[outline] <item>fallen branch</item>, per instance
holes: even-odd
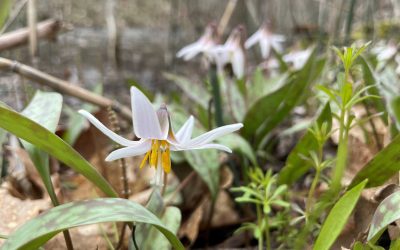
[[[99,95],[68,82],[45,73],[38,70],[29,66],[19,63],[19,62],[0,57],[0,70],[5,71],[11,71],[16,73],[22,76],[38,83],[49,87],[63,94],[69,95],[77,98],[83,101],[105,108],[111,107],[115,112],[125,119],[130,120],[132,119],[132,114],[130,108],[123,105],[118,102]]]
[[[10,32],[5,33],[0,36],[0,52],[6,50],[28,43],[30,31],[29,28],[22,28],[17,30]],[[43,21],[37,24],[37,37],[39,38],[54,39],[55,35],[59,30],[61,26],[60,21],[53,19],[48,19],[50,20]]]

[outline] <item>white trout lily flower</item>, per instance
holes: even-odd
[[[310,56],[312,52],[312,48],[307,48],[309,49],[298,51],[292,52],[285,55],[284,55],[282,59],[287,63],[292,64],[293,68],[297,70],[302,68],[307,61]]]
[[[225,65],[230,64],[232,65],[232,69],[235,76],[240,79],[244,76],[245,68],[245,55],[242,42],[243,32],[243,26],[238,26],[232,31],[225,44],[221,45],[216,45],[212,50],[211,48],[210,54],[211,58],[216,65],[219,72],[223,71]]]
[[[246,49],[248,49],[257,43],[259,43],[262,57],[265,59],[269,57],[271,50],[271,48],[273,48],[280,53],[283,49],[282,44],[285,40],[285,36],[277,34],[273,34],[270,30],[267,23],[262,26],[253,35],[248,38],[244,45]]]
[[[375,47],[371,50],[372,53],[376,55],[377,59],[379,62],[383,61],[387,61],[393,58],[396,54],[398,50],[398,46],[392,41],[388,41],[390,42],[387,44],[381,44]]]
[[[176,55],[178,58],[182,58],[186,61],[190,60],[200,53],[207,54],[209,50],[213,48],[216,44],[217,30],[215,23],[210,23],[206,28],[202,36],[195,42],[184,47],[178,51]]]
[[[148,163],[152,167],[156,168],[156,173],[152,183],[157,186],[163,186],[163,180],[164,172],[169,173],[171,169],[170,151],[176,151],[202,149],[216,149],[231,152],[229,148],[220,144],[212,143],[215,139],[240,129],[243,125],[240,123],[223,126],[210,131],[192,139],[192,133],[194,125],[194,118],[191,116],[176,134],[172,131],[169,113],[165,105],[162,105],[156,112],[152,105],[145,95],[135,87],[131,87],[131,97],[134,134],[141,140],[133,141],[123,138],[112,131],[105,126],[92,115],[86,111],[80,109],[79,113],[86,117],[91,123],[112,140],[124,147],[111,152],[107,157],[105,161],[112,161],[122,158],[145,155],[139,167],[142,168]]]

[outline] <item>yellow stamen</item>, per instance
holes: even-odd
[[[167,146],[166,150],[162,152],[162,166],[165,172],[166,173],[168,174],[170,172],[171,168],[170,153],[169,146]]]
[[[153,140],[152,145],[151,151],[150,162],[151,167],[157,167],[158,154],[159,148],[160,144],[159,146],[159,141],[157,140]]]
[[[148,151],[144,157],[140,165],[140,169],[142,169],[146,163],[148,158],[149,158],[150,152],[152,151]]]

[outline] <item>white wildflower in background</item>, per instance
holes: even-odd
[[[273,48],[280,53],[283,49],[282,44],[285,40],[285,38],[283,35],[275,34],[272,33],[267,23],[266,23],[258,29],[253,35],[249,37],[245,43],[245,48],[248,49],[257,43],[259,43],[261,50],[261,54],[264,59],[268,58],[271,52],[271,48]]]
[[[292,65],[293,68],[297,70],[302,68],[307,61],[310,56],[312,52],[312,48],[307,48],[309,49],[297,51],[288,53],[289,54],[284,55],[282,59],[287,63]]]
[[[192,139],[192,133],[195,119],[191,116],[176,134],[174,132],[171,127],[170,116],[165,105],[162,105],[156,112],[152,105],[145,95],[136,88],[132,86],[131,91],[132,112],[134,133],[141,140],[137,141],[128,140],[118,135],[106,127],[92,115],[86,111],[80,109],[79,113],[86,117],[90,122],[112,140],[125,147],[111,152],[106,159],[108,161],[116,160],[122,158],[145,155],[140,167],[141,168],[148,163],[152,167],[156,168],[156,173],[152,183],[157,186],[163,186],[163,175],[170,172],[171,168],[170,151],[176,151],[202,149],[216,149],[231,152],[229,148],[223,145],[211,143],[217,138],[235,131],[241,128],[244,125],[240,123],[228,125],[217,128]]]
[[[244,76],[245,68],[245,55],[243,47],[243,41],[244,29],[242,26],[238,26],[232,31],[225,44],[221,45],[216,45],[210,52],[211,58],[216,65],[219,72],[222,72],[226,64],[231,64],[233,72],[236,77],[240,79]]]
[[[215,24],[216,23],[210,23],[206,28],[203,34],[197,41],[182,48],[182,49],[177,52],[176,56],[179,58],[183,58],[185,61],[190,60],[200,53],[207,54],[209,51],[211,49],[216,45],[217,41],[217,28]]]
[[[396,54],[398,50],[398,46],[392,41],[389,41],[388,44],[386,44],[382,43],[378,45],[371,49],[371,52],[376,55],[378,61],[380,62],[389,60],[393,58]]]

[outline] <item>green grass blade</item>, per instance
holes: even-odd
[[[362,191],[367,183],[367,180],[364,181],[345,193],[336,203],[328,215],[323,225],[313,248],[315,250],[329,250],[341,232],[353,210],[360,196]]]
[[[97,170],[69,145],[60,138],[39,124],[12,110],[3,105],[0,105],[0,127],[22,139],[23,139],[56,158],[79,173],[83,175],[93,183],[108,196],[117,197],[118,195],[104,178],[99,174]]]
[[[22,250],[27,249],[36,249],[60,232],[67,229],[92,224],[107,222],[138,222],[150,224],[156,227],[168,240],[171,245],[176,249],[184,249],[183,245],[171,230],[166,227],[155,215],[139,204],[125,199],[113,198],[100,198],[91,200],[74,202],[62,205],[51,209],[43,213],[19,227],[7,240],[0,249],[5,250],[18,249]]]

